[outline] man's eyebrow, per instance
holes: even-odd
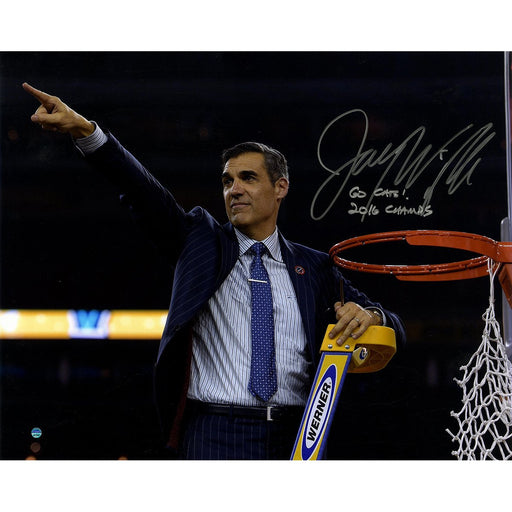
[[[240,170],[240,175],[243,177],[253,176],[257,176],[258,174],[256,171],[252,170],[242,170],[241,172]]]
[[[237,173],[242,177],[258,176],[258,172],[254,170],[249,169],[247,170],[242,170]],[[228,178],[232,177],[231,173],[228,171],[224,171],[221,176],[221,179]]]

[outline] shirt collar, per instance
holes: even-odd
[[[277,227],[274,231],[270,236],[265,239],[260,241],[266,246],[269,253],[272,258],[279,262],[283,262],[280,248],[279,237],[279,233]],[[259,241],[252,239],[248,237],[236,228],[234,228],[238,240],[239,246],[239,254],[240,256],[244,254],[251,248],[254,243]]]

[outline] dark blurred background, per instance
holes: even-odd
[[[1,309],[168,309],[172,274],[118,200],[116,188],[102,176],[88,169],[66,135],[43,132],[29,120],[38,103],[20,88],[23,81],[60,98],[86,117],[109,130],[171,190],[186,209],[201,203],[221,220],[225,219],[220,184],[220,151],[243,140],[258,140],[279,148],[289,160],[292,187],[280,214],[280,229],[289,239],[326,251],[335,243],[357,235],[401,229],[436,229],[466,231],[500,239],[500,222],[507,214],[503,53],[464,52],[360,53],[130,52],[0,53],[1,191]],[[152,371],[158,340],[2,340],[0,353],[1,391],[0,458],[21,459],[32,456],[42,459],[164,459],[152,397]],[[348,272],[352,282],[401,316],[407,326],[408,344],[381,373],[348,376],[340,401],[340,415],[331,435],[330,457],[341,459],[450,459],[454,446],[445,429],[457,430],[449,411],[461,409],[461,392],[453,380],[480,343],[490,286],[486,278],[445,283],[402,283],[391,277]],[[406,192],[395,182],[398,164],[385,176],[383,165],[369,167],[350,180],[329,212],[315,221],[310,210],[315,194],[328,176],[316,153],[322,132],[334,118],[353,109],[363,109],[370,120],[365,148],[381,154],[389,143],[395,148],[419,127],[425,127],[424,137],[409,143],[399,165],[418,140],[412,158],[426,150],[428,158],[465,127],[468,131],[448,147],[451,151],[488,123],[493,137],[478,150],[462,173],[468,177],[450,194],[441,168],[454,152],[436,157]],[[365,127],[355,114],[330,129],[321,146],[321,159],[332,171],[354,157]],[[461,259],[450,251],[378,245],[354,253],[354,257],[379,263],[428,263]],[[375,198],[379,214],[365,216],[350,214],[351,202],[363,203],[348,196],[353,185],[370,192],[381,177],[383,188],[400,190],[400,199]],[[398,204],[418,209],[425,190],[440,175],[433,197],[430,216],[385,214],[385,206]],[[35,426],[43,430],[36,442],[31,432]],[[315,214],[330,203],[323,196]],[[331,200],[341,184],[333,179]],[[470,166],[482,158],[470,174]]]

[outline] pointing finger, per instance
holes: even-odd
[[[48,94],[33,87],[27,83],[26,82],[22,84],[22,88],[26,91],[33,96],[39,101],[43,104],[48,102],[50,101],[52,97]]]

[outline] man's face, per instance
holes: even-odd
[[[230,159],[226,164],[222,176],[223,192],[227,215],[231,223],[246,235],[257,240],[262,240],[271,234],[275,229],[279,207],[282,199],[286,196],[288,189],[288,182],[285,178],[281,178],[273,185],[266,170],[263,153],[249,152]]]

